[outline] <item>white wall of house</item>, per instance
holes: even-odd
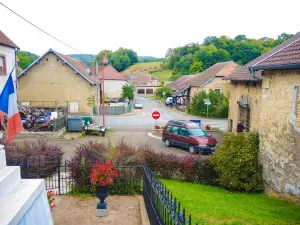
[[[127,84],[130,84],[126,81],[118,80],[105,80],[104,83],[104,90],[105,96],[112,98],[117,98],[121,97],[122,91],[122,87]]]
[[[14,48],[9,47],[1,45],[0,46],[0,55],[4,55],[6,59],[6,75],[0,75],[0,93],[1,93],[3,89],[8,77],[10,73],[14,67],[16,63],[15,50]],[[13,72],[13,79],[15,83],[16,81],[16,75],[17,73],[15,69]]]

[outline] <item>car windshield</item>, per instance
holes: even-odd
[[[140,104],[141,105],[143,103],[137,102],[134,104]]]
[[[207,137],[209,136],[208,133],[200,128],[192,128],[194,129],[190,129],[190,131],[192,135],[192,136],[197,137]]]

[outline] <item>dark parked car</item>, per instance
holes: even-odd
[[[124,98],[120,98],[119,101],[120,102],[125,102],[125,99]]]
[[[180,120],[172,120],[167,123],[164,129],[163,133],[163,137],[162,139],[166,147],[175,146],[184,148],[189,150],[190,154],[199,153],[210,153],[214,151],[217,143],[216,139],[212,137],[196,123],[190,121]]]
[[[118,103],[119,101],[119,99],[118,98],[114,98],[110,101],[113,103]]]

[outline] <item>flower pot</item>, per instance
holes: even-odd
[[[97,205],[97,216],[105,216],[107,207],[107,203],[103,201],[105,200],[105,199],[108,195],[108,186],[101,186],[100,184],[96,184],[96,195],[100,200],[100,201]]]

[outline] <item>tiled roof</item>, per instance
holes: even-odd
[[[295,40],[268,57],[267,57],[259,62],[251,66],[254,70],[272,68],[278,68],[283,67],[294,66],[298,64],[299,67],[300,65],[300,34],[297,34]]]
[[[90,79],[89,74],[87,71],[87,68],[80,60],[71,58],[71,57],[65,55],[57,52],[52,49],[49,49],[49,50],[37,59],[21,73],[18,77],[18,79],[22,77],[29,69],[37,63],[44,57],[48,54],[54,54],[63,61],[69,66],[78,74],[81,76],[91,84],[94,84],[94,82]]]
[[[86,77],[88,78],[89,76],[89,74],[87,70],[88,69],[83,63],[81,60],[72,58],[68,56],[57,52],[59,55],[71,64]]]
[[[106,80],[125,80],[125,79],[124,75],[118,72],[113,66],[109,65],[107,65],[106,67],[105,65],[104,78]],[[91,76],[94,81],[96,81],[100,79],[102,79],[103,70],[102,66],[98,66],[98,77],[97,75],[96,77],[95,66],[90,66],[89,68],[91,72],[92,75]]]
[[[169,86],[176,90],[182,89],[183,88],[187,85],[190,85],[191,84],[190,81],[191,80],[197,76],[195,75],[187,75],[183,76],[173,82],[167,85]]]
[[[228,76],[238,68],[238,65],[235,63],[231,61],[227,62],[217,63],[212,66],[198,75],[193,79],[190,81],[190,85],[192,86],[196,86],[200,87],[201,86],[211,79],[212,79],[215,77],[226,77]]]
[[[238,81],[255,81],[260,80],[262,79],[262,75],[261,70],[255,72],[254,75],[256,79],[253,78],[249,70],[249,67],[251,67],[258,63],[267,59],[281,50],[281,51],[286,47],[299,39],[300,35],[300,34],[296,34],[291,38],[279,45],[267,52],[255,59],[243,66],[239,69],[230,75],[225,78],[225,79],[229,80]]]
[[[21,49],[11,40],[0,30],[0,45],[3,45],[8,46],[14,48]]]

